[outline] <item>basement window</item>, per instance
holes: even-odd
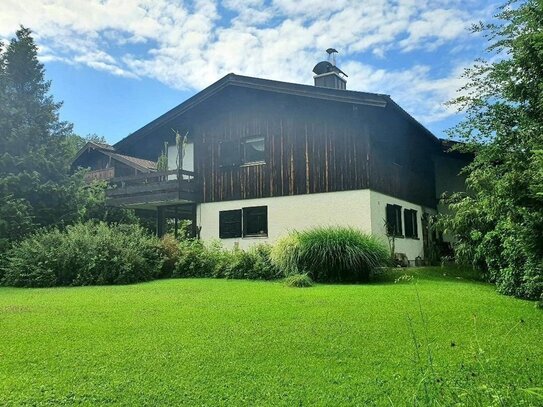
[[[250,164],[265,163],[265,138],[262,136],[256,136],[247,138],[242,141],[242,164]]]
[[[223,239],[230,238],[236,238],[241,237],[242,233],[242,210],[229,210],[227,211],[219,211],[219,238]]]
[[[249,207],[243,208],[243,237],[258,236],[268,236],[267,206],[260,206],[258,207]]]
[[[268,237],[268,231],[267,206],[259,206],[257,207],[247,207],[242,209],[222,211],[219,212],[219,238],[223,239],[245,237]]]
[[[418,239],[418,232],[417,211],[415,210],[405,209],[404,212],[405,238],[411,238]]]
[[[390,236],[402,237],[402,226],[401,211],[402,207],[398,205],[387,204],[386,209],[386,224],[387,234]]]

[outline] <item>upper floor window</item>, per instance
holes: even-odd
[[[262,136],[254,136],[242,140],[242,163],[245,164],[257,163],[261,163],[265,162],[265,138]]]
[[[386,222],[387,234],[391,236],[402,236],[402,231],[401,206],[391,204],[387,204],[386,209]]]
[[[240,156],[239,141],[224,141],[219,144],[219,161],[220,167],[232,167],[240,165]]]
[[[405,209],[404,212],[405,234],[405,237],[410,238],[418,238],[418,230],[417,211],[415,210]]]

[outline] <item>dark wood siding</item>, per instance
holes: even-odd
[[[429,207],[436,207],[435,190],[435,178],[433,157],[439,145],[427,133],[396,108],[389,104],[386,108],[382,109],[372,118],[370,142],[370,188],[379,192]]]
[[[202,186],[201,196],[203,202],[256,198],[372,188],[377,191],[428,206],[435,206],[435,186],[431,150],[434,143],[425,135],[417,134],[423,131],[393,106],[380,107],[333,101],[233,86],[228,86],[208,99],[160,127],[144,138],[125,147],[124,153],[156,161],[165,141],[174,142],[173,128],[183,133],[187,131],[195,146],[195,172]],[[238,141],[256,135],[264,135],[266,146],[266,164],[221,168],[219,158],[219,144],[225,141]],[[404,163],[395,163],[395,154],[406,158]]]

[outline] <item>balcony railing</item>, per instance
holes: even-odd
[[[115,174],[115,169],[116,168],[112,167],[110,168],[91,171],[85,174],[85,178],[84,176],[86,182],[90,182],[96,180],[108,180],[114,178]]]
[[[170,170],[172,171],[146,173],[132,176],[121,177],[110,180],[110,188],[106,191],[107,203],[113,206],[151,206],[159,204],[197,202],[199,194],[199,186],[195,179],[194,172],[182,170]]]

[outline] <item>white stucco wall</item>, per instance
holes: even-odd
[[[351,226],[380,237],[388,247],[385,228],[386,204],[394,204],[402,206],[402,229],[404,228],[403,209],[413,209],[417,211],[418,232],[419,238],[395,238],[395,252],[400,253],[405,253],[410,261],[414,261],[417,256],[424,257],[423,248],[422,222],[421,218],[423,211],[429,212],[433,211],[403,200],[365,189],[353,191],[336,192],[256,199],[230,201],[199,204],[197,210],[197,222],[201,229],[201,238],[208,241],[219,239],[219,211],[231,210],[254,206],[268,206],[268,237],[255,237],[224,239],[219,240],[227,247],[234,247],[236,241],[240,248],[246,248],[253,244],[261,242],[272,243],[291,230],[301,230],[318,226]]]
[[[386,205],[391,204],[400,205],[402,208],[402,229],[405,233],[404,218],[404,209],[417,210],[418,234],[419,239],[407,238],[395,238],[395,253],[405,253],[409,260],[412,261],[418,256],[424,259],[423,246],[422,221],[422,214],[424,211],[429,212],[436,212],[426,209],[419,205],[373,191],[370,191],[371,218],[372,233],[386,239],[386,229],[385,225],[386,215]]]
[[[187,143],[185,146],[185,154],[183,158],[183,165],[182,169],[188,171],[194,171],[194,143]],[[172,145],[168,147],[168,170],[172,170],[177,169],[176,157],[177,157],[177,145]],[[175,179],[178,177],[175,175],[170,175],[167,179]]]
[[[322,193],[269,198],[253,199],[200,204],[197,209],[197,225],[202,227],[200,236],[204,240],[219,239],[219,211],[237,209],[253,206],[268,206],[268,238],[254,237],[228,239],[220,239],[226,247],[233,247],[236,241],[241,248],[246,248],[255,243],[264,242],[272,243],[290,230],[301,230],[317,226],[332,225],[351,226],[359,228],[369,233],[371,232],[370,190],[350,191]]]

